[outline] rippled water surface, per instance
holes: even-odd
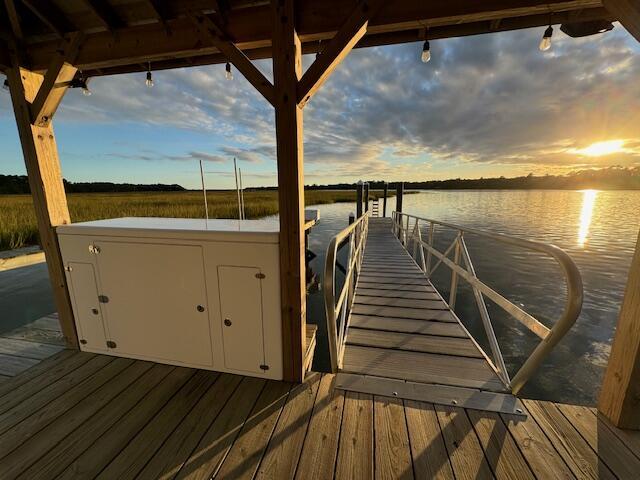
[[[404,211],[411,214],[480,229],[553,243],[567,251],[579,267],[584,283],[584,306],[578,321],[522,392],[525,396],[591,404],[595,403],[606,363],[640,223],[640,192],[614,191],[434,191],[408,195],[404,199]],[[562,274],[555,262],[542,255],[504,246],[477,236],[467,235],[466,241],[478,275],[482,280],[549,326],[561,315],[566,297]],[[539,339],[504,314],[500,308],[488,302],[488,307],[508,369],[512,376]],[[355,206],[350,204],[336,204],[317,207],[321,212],[321,222],[310,235],[310,248],[319,255],[310,265],[320,276],[324,262],[324,251],[331,236],[348,224],[348,216]],[[456,312],[482,345],[486,344],[471,291],[464,286],[459,290]],[[322,294],[318,292],[310,294],[308,309],[311,320],[318,323],[320,333],[324,333],[324,316]],[[444,296],[448,296],[450,277],[448,270],[441,269],[434,277],[434,283]],[[436,244],[441,251],[452,241],[453,233],[442,230],[436,233]],[[320,334],[317,368],[326,367],[326,339]],[[389,203],[389,212],[395,206],[392,198]]]

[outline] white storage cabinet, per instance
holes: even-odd
[[[59,226],[57,231],[71,297],[81,350],[185,366],[277,379],[282,379],[282,350],[278,231],[278,221],[257,221],[138,218],[124,218]]]

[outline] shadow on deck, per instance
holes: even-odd
[[[0,478],[224,478],[430,478],[438,475],[444,478],[538,478],[606,477],[633,478],[640,469],[640,432],[616,430],[590,408],[524,400],[527,418],[333,389],[335,375],[311,374],[304,384],[299,385],[65,350],[0,385]]]

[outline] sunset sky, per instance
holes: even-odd
[[[536,48],[544,28],[431,42],[432,61],[420,63],[420,43],[354,50],[305,109],[305,183],[353,182],[359,179],[413,180],[551,173],[603,166],[640,164],[640,46],[618,23],[612,33],[581,39],[568,38],[555,27],[552,50],[543,53]],[[276,174],[273,109],[236,70],[232,81],[224,79],[224,65],[154,73],[155,87],[145,87],[145,73],[93,79],[89,85],[94,94],[86,98],[79,90],[69,90],[56,117],[55,124],[64,177],[72,181],[103,181],[145,183],[178,183],[192,189],[199,185],[198,159],[205,160],[209,188],[229,188],[233,185],[232,158],[237,156],[248,186],[276,184]],[[2,91],[0,98],[0,174],[25,174],[8,92]],[[259,61],[256,65],[271,79],[271,61]],[[313,56],[304,57],[305,68],[312,62]]]

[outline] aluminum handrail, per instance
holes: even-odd
[[[363,216],[333,237],[328,246],[325,261],[323,288],[325,307],[327,336],[329,347],[329,354],[332,372],[336,372],[341,365],[348,324],[348,311],[351,307],[355,290],[354,286],[360,269],[364,252],[364,247],[368,232],[368,222],[371,212],[366,212]],[[336,281],[335,276],[337,253],[340,245],[348,238],[349,244],[349,250],[344,283],[336,301]]]
[[[446,265],[452,272],[449,308],[455,308],[457,286],[459,277],[468,282],[473,289],[474,295],[493,355],[494,366],[501,378],[514,394],[518,393],[539,367],[545,358],[575,323],[581,310],[583,301],[583,287],[581,275],[575,263],[567,253],[555,245],[515,237],[500,233],[494,233],[393,211],[394,231],[408,252],[409,241],[413,242],[414,260],[420,252],[420,265],[427,278],[442,264]],[[476,274],[464,238],[465,233],[471,234],[491,239],[502,243],[540,252],[552,257],[561,266],[567,289],[567,299],[562,314],[550,330],[539,321],[480,280]],[[484,300],[483,295],[490,299],[515,319],[522,323],[542,339],[510,381]],[[436,225],[457,231],[456,237],[444,253],[435,249],[433,245]],[[427,243],[422,239],[420,228],[421,221],[429,225],[429,233]],[[438,263],[431,269],[432,257],[438,258]],[[413,219],[413,231],[409,233],[410,219]],[[448,257],[453,250],[454,260]],[[464,262],[465,268],[460,265],[461,258]],[[425,261],[425,249],[428,254]]]

